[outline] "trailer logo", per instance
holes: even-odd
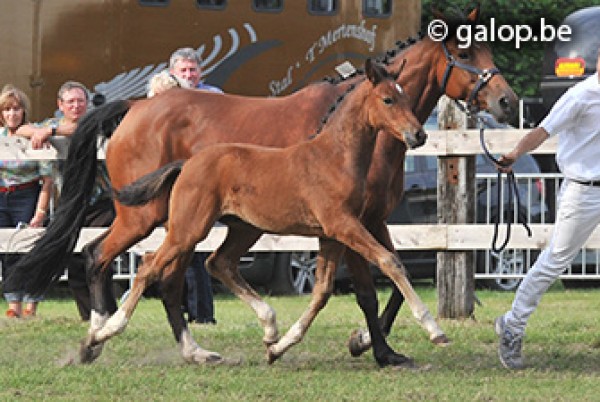
[[[343,24],[336,28],[330,29],[320,36],[306,51],[304,59],[308,64],[312,64],[317,60],[318,56],[322,54],[329,48],[341,40],[348,39],[353,39],[361,41],[368,45],[368,50],[372,52],[375,48],[377,34],[376,33],[377,25],[373,25],[369,30],[365,26],[365,21],[363,20],[358,24]],[[302,65],[301,61],[297,61],[287,68],[285,76],[278,80],[274,80],[269,83],[269,90],[272,96],[276,96],[282,93],[292,85],[294,81],[294,71],[300,69]]]
[[[365,22],[363,19],[359,25],[349,25],[343,24],[337,28],[329,30],[318,39],[307,51],[305,59],[311,64],[315,59],[315,53],[321,54],[331,46],[340,40],[345,39],[357,39],[369,44],[369,51],[373,52],[375,45],[376,33],[377,25],[373,25],[370,30],[365,28]]]

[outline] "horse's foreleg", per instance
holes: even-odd
[[[229,229],[226,238],[222,244],[206,261],[206,268],[211,275],[218,279],[239,298],[254,310],[264,330],[263,343],[268,347],[278,340],[278,331],[276,323],[276,314],[272,307],[265,302],[243,278],[239,273],[238,264],[240,259],[261,236],[262,231],[240,221],[229,224]]]
[[[390,333],[392,325],[404,300],[402,293],[394,286],[391,296],[379,320],[381,330],[386,337]],[[360,329],[353,332],[349,341],[350,352],[354,356],[360,355],[370,347],[372,342],[372,333],[364,329]],[[396,253],[388,230],[384,222],[377,221],[370,231],[381,244],[390,252]],[[444,345],[450,342],[443,332],[439,327],[425,327],[429,332],[430,340],[435,344]],[[351,268],[356,264],[366,266],[369,264],[361,257],[353,253],[349,253],[347,260],[349,268],[354,272]]]
[[[311,301],[308,308],[279,341],[268,348],[267,358],[269,363],[272,363],[280,357],[290,348],[301,341],[319,312],[325,307],[333,291],[335,274],[336,267],[344,251],[344,246],[341,244],[332,240],[320,239],[320,250],[317,261],[315,284],[313,288]],[[377,313],[375,310],[375,318]]]
[[[412,294],[417,297],[418,301],[409,305],[414,315],[422,326],[428,331],[430,341],[435,344],[443,346],[449,344],[449,340],[443,331],[433,319],[421,318],[418,308],[423,305],[411,285],[406,271],[394,248],[392,239],[385,223],[381,221],[374,233],[376,233],[376,238],[389,252],[393,254],[395,259],[400,266],[404,275],[402,280],[406,282]],[[386,334],[390,332],[391,327],[403,300],[403,293],[397,292],[399,298],[394,299],[394,292],[380,320],[380,324],[383,330]],[[395,290],[402,290],[397,285]]]
[[[391,296],[379,319],[381,329],[385,336],[389,335],[392,325],[404,300],[403,294],[399,292],[398,288],[394,286],[392,292]],[[387,250],[393,253],[396,253],[389,231],[387,228],[385,221],[377,219],[373,225],[371,225],[372,229],[370,231],[374,236],[378,242],[382,244]]]
[[[445,338],[445,334],[440,328],[425,305],[421,300],[412,287],[407,277],[406,270],[396,255],[383,247],[365,228],[357,219],[353,219],[350,215],[347,219],[339,219],[343,224],[338,227],[329,229],[335,232],[336,238],[361,255],[368,261],[379,266],[382,272],[392,280],[404,296],[412,311],[414,316],[419,322],[429,333],[431,339],[439,338]]]
[[[362,257],[351,250],[347,250],[346,255],[346,261],[352,275],[357,301],[365,316],[367,324],[368,330],[360,330],[354,332],[349,342],[350,353],[354,356],[358,356],[368,349],[373,345],[373,353],[376,361],[380,367],[391,365],[396,366],[412,366],[412,360],[401,354],[396,353],[388,344],[383,333],[377,316],[378,312],[378,303],[375,289],[368,263]]]
[[[379,320],[383,333],[387,336],[391,332],[391,328],[396,317],[404,301],[404,297],[395,286],[392,289],[392,293],[385,307],[380,316]]]

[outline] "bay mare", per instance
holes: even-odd
[[[156,198],[170,195],[166,237],[157,251],[146,255],[126,301],[99,331],[87,335],[90,349],[123,331],[145,289],[155,281],[178,282],[184,276],[196,244],[204,239],[218,220],[226,216],[236,216],[259,230],[271,233],[318,236],[320,256],[325,260],[337,262],[346,246],[380,267],[402,292],[415,311],[427,311],[407,280],[404,268],[394,253],[386,249],[366,230],[360,219],[365,201],[365,186],[378,131],[384,131],[408,148],[422,145],[427,137],[413,114],[407,96],[387,71],[369,59],[365,63],[366,77],[348,93],[331,116],[323,130],[315,139],[282,149],[269,148],[246,144],[219,144],[204,148],[186,162],[173,162],[127,186],[117,193],[117,198],[123,205],[143,205]],[[309,327],[332,293],[336,264],[328,264],[325,270],[318,273],[310,305],[300,318],[280,340],[274,312],[239,275],[237,251],[224,243],[207,260],[208,270],[239,297],[256,310],[269,337],[262,339],[268,347],[268,360],[271,364],[293,345],[301,341]],[[192,343],[180,310],[181,287],[173,290],[177,295],[167,307],[170,322],[183,332],[180,346],[184,359],[190,362],[220,360],[219,356]],[[410,363],[409,359],[399,354],[396,364]]]
[[[113,188],[118,189],[169,162],[190,157],[208,145],[224,142],[243,142],[276,147],[284,147],[304,141],[317,131],[330,105],[360,77],[340,82],[312,84],[289,96],[278,98],[257,98],[226,96],[174,89],[149,100],[114,102],[94,110],[83,119],[72,138],[68,157],[65,163],[63,192],[55,217],[33,250],[20,260],[19,274],[10,279],[24,281],[31,293],[40,293],[63,274],[64,261],[74,246],[83,222],[82,207],[90,197],[95,176],[97,136],[110,138],[106,160]],[[445,42],[435,42],[427,38],[400,43],[386,60],[388,71],[398,70],[401,63],[406,62],[406,67],[398,81],[411,100],[413,111],[423,123],[443,93],[454,99],[467,99],[472,107],[489,110],[500,122],[506,120],[517,108],[516,96],[500,74],[481,74],[496,70],[488,46],[473,41],[471,48],[461,49],[452,33]],[[109,264],[115,257],[146,236],[166,219],[168,198],[162,197],[144,206],[133,208],[115,202],[117,217],[109,229],[85,248],[89,263],[88,274],[91,284],[93,315],[89,331],[98,331],[117,307],[112,292]],[[384,221],[400,199],[403,191],[404,146],[384,131],[378,136],[367,182],[367,199],[363,221],[368,230],[391,251],[393,247]],[[358,303],[365,314],[370,335],[368,344],[355,341],[353,354],[359,354],[372,342],[375,359],[380,366],[394,362],[396,354],[385,339],[403,299],[396,288],[381,318],[377,318],[378,303],[366,260],[350,251],[344,256],[352,273]],[[251,247],[253,234],[257,240],[261,233],[247,224],[233,224],[225,241],[241,256]],[[443,332],[434,322],[427,329],[433,342],[448,342]],[[102,348],[81,351],[82,361],[88,361],[98,356]],[[476,23],[479,9],[474,9],[465,19],[454,23]],[[161,282],[166,303],[169,289],[180,285]],[[317,272],[323,271],[323,265],[336,263],[319,257]],[[248,241],[235,243],[236,237]]]

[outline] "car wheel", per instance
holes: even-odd
[[[486,252],[489,256],[489,262],[490,266],[489,271],[490,274],[509,275],[523,274],[526,270],[527,258],[527,254],[526,250],[520,250],[510,249],[498,254],[490,251]],[[515,291],[522,279],[518,278],[495,278],[482,280],[486,286],[492,289],[504,291]],[[486,257],[485,253],[480,253],[478,265],[479,267],[478,272],[485,272]],[[535,260],[532,255],[531,261]]]
[[[276,260],[276,268],[274,271],[272,280],[269,288],[272,294],[301,294],[310,293],[314,287],[315,279],[316,259],[317,253],[306,251],[300,251],[289,253],[278,253]]]

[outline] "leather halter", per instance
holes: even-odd
[[[442,93],[446,93],[446,89],[452,69],[456,67],[478,76],[478,79],[470,94],[466,100],[468,111],[473,114],[480,110],[478,101],[477,100],[477,96],[480,90],[487,85],[494,75],[499,74],[500,70],[496,67],[488,69],[482,69],[457,61],[447,48],[446,41],[441,42],[447,62],[441,85]]]

